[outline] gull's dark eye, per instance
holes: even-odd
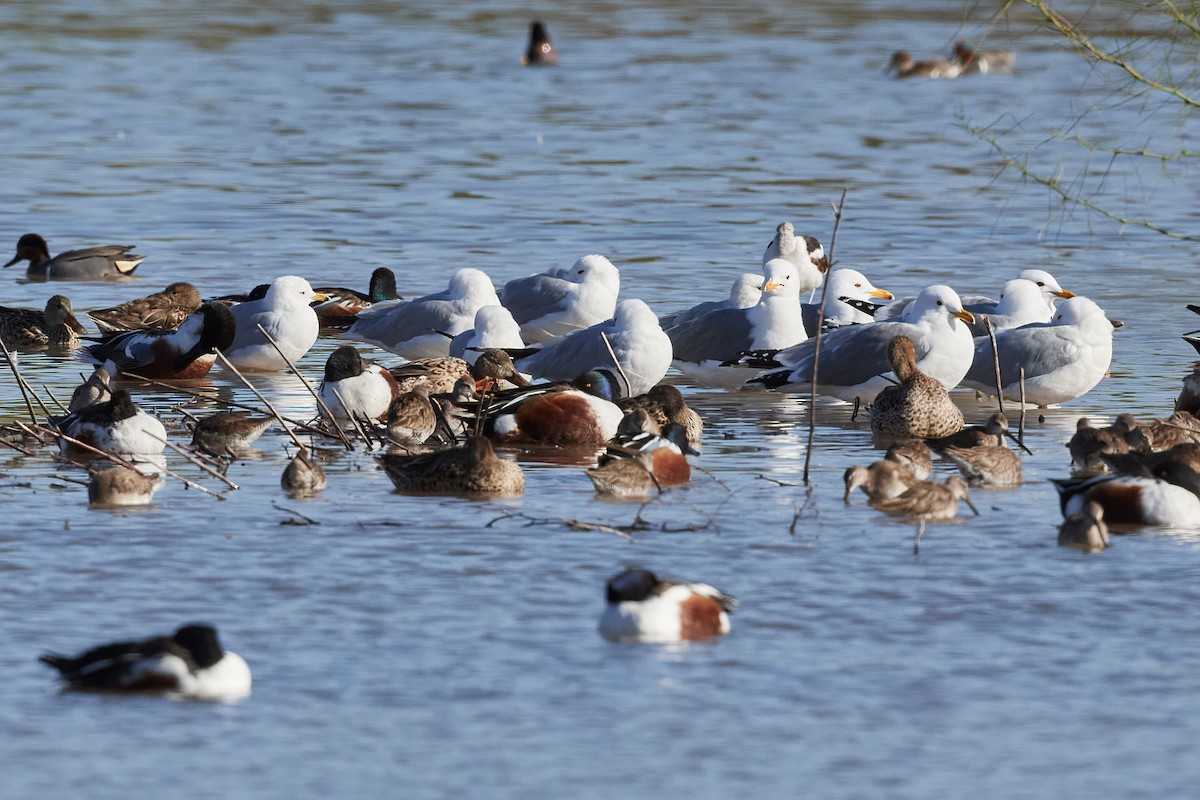
[[[937,301],[937,305],[941,306],[943,305],[943,301],[939,300]]]
[[[1040,281],[1036,284],[1040,287],[1045,287],[1045,282]]]
[[[585,269],[582,269],[582,268],[578,270],[577,274],[579,274],[581,275],[585,273]]]
[[[853,286],[855,286],[855,288],[862,288],[862,284],[861,283],[857,283]]]

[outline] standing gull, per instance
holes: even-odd
[[[772,259],[783,258],[798,268],[799,290],[801,294],[814,290],[820,286],[822,277],[829,269],[828,261],[818,240],[810,236],[797,236],[791,222],[782,222],[777,226],[775,235],[764,252],[762,262],[764,266]]]

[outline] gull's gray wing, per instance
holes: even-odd
[[[735,358],[739,352],[750,349],[753,345],[753,329],[746,309],[721,309],[683,324],[678,324],[666,332],[672,343],[674,358],[695,363],[710,360],[726,361]]]
[[[836,328],[823,334],[818,384],[830,386],[855,386],[892,370],[887,355],[888,345],[895,336],[902,335],[912,337],[918,360],[928,352],[929,346],[921,332],[913,324],[897,321],[886,321]],[[816,339],[811,339],[781,352],[776,357],[781,363],[794,365],[790,382],[811,382]]]
[[[550,313],[560,312],[567,309],[573,283],[556,276],[547,274],[538,274],[513,280],[506,283],[500,297],[502,305],[511,312],[516,322],[521,325]]]
[[[550,341],[535,354],[517,361],[519,370],[547,380],[570,380],[591,369],[603,367],[614,369],[613,360],[600,334],[606,333],[611,340],[616,325],[610,320]]]
[[[1024,367],[1026,380],[1052,372],[1079,359],[1083,353],[1078,341],[1080,332],[1071,326],[1039,323],[1000,332],[997,336],[997,350],[1001,373],[1001,385],[1006,386],[1019,381],[1020,368]],[[987,386],[993,386],[995,381],[994,366],[990,341],[987,337],[978,337],[976,341],[975,357],[971,368],[964,380]]]

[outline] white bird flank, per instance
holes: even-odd
[[[683,617],[681,610],[683,604],[695,595],[720,599],[726,597],[717,588],[701,583],[675,583],[640,601],[625,601],[608,604],[602,615],[599,626],[601,634],[606,638],[617,642],[664,643],[680,642],[683,637]],[[719,634],[727,634],[731,628],[728,614],[722,610],[719,619]]]
[[[235,340],[223,353],[239,370],[260,371],[273,371],[287,368],[286,362],[257,328],[260,324],[293,363],[306,354],[315,342],[319,331],[319,320],[309,304],[315,299],[319,299],[306,279],[295,276],[282,276],[275,280],[261,299],[238,304],[231,308],[236,324]]]
[[[479,350],[491,348],[508,349],[521,349],[525,347],[519,326],[509,311],[501,305],[487,305],[478,309],[475,316],[473,328],[458,334],[451,340],[449,354],[454,357],[462,358],[469,364],[474,364],[479,356]]]

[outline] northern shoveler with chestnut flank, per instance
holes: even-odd
[[[650,418],[661,428],[672,422],[680,424],[684,427],[688,444],[696,451],[700,453],[703,428],[703,422],[699,414],[688,406],[681,392],[673,385],[661,383],[653,387],[645,394],[620,400],[617,405],[626,413],[639,408],[646,410]]]
[[[814,290],[820,286],[823,274],[829,270],[829,264],[819,241],[813,237],[804,235],[797,236],[793,224],[785,221],[777,226],[775,235],[766,248],[762,258],[763,267],[772,259],[781,258],[790,262],[797,268],[798,289],[801,294]]]
[[[373,271],[369,281],[368,292],[364,294],[355,290],[341,287],[317,287],[313,291],[324,296],[325,300],[314,302],[313,307],[322,327],[338,328],[350,327],[357,315],[374,304],[390,300],[402,300],[397,292],[395,276],[392,270],[380,266]]]
[[[212,455],[220,457],[237,458],[245,452],[274,422],[274,417],[255,417],[243,412],[217,412],[198,418],[193,433],[192,446]]]
[[[477,311],[482,306],[500,304],[490,278],[480,270],[465,268],[457,270],[451,278],[448,290],[409,301],[388,301],[377,303],[362,311],[345,336],[376,345],[409,359],[443,357],[449,354],[450,337],[471,328]]]
[[[1014,451],[1004,446],[990,445],[980,445],[968,448],[948,447],[940,449],[941,454],[955,464],[971,486],[986,487],[1008,487],[1019,486],[1022,481],[1022,469],[1020,460]]]
[[[932,470],[932,454],[929,447],[925,443],[917,441],[895,443],[885,453],[884,460],[893,461],[905,467],[918,480],[927,480]]]
[[[921,439],[946,436],[961,430],[963,426],[963,414],[949,397],[947,390],[940,382],[922,373],[917,366],[916,353],[912,339],[901,335],[893,338],[888,347],[888,361],[900,384],[883,388],[876,397],[869,410],[872,432],[878,435],[900,439]]]
[[[86,444],[114,455],[125,456],[144,456],[161,454],[165,446],[166,432],[162,423],[136,406],[127,390],[119,389],[112,392],[111,400],[90,405],[64,416],[50,418],[51,427]],[[66,452],[72,446],[65,440],[61,440],[61,449]]]
[[[251,674],[246,662],[236,654],[222,649],[216,630],[212,626],[193,624],[180,628],[171,636],[160,636],[140,641],[122,642],[96,647],[73,658],[52,653],[44,653],[39,660],[57,670],[70,689],[79,690],[129,692],[163,692],[191,699],[230,700],[248,696],[251,688]]]
[[[634,396],[646,392],[662,380],[671,365],[672,353],[671,341],[662,330],[654,313],[643,300],[627,299],[617,303],[613,319],[544,343],[531,354],[513,358],[519,370],[535,377],[553,381],[569,380],[589,370],[614,369],[613,361],[615,357],[630,385],[619,396]]]
[[[921,61],[915,61],[907,51],[895,51],[892,56],[887,71],[893,73],[899,78],[903,79],[917,77],[937,79],[951,79],[959,77],[963,71],[963,67],[961,63],[944,59],[932,59]]]
[[[46,347],[57,350],[75,349],[79,343],[76,333],[84,333],[85,329],[75,317],[70,300],[63,295],[54,295],[47,302],[43,311],[29,309],[0,307],[0,338],[9,349],[41,348]]]
[[[327,485],[327,481],[323,468],[304,450],[300,450],[289,462],[281,478],[281,485],[285,492],[294,497],[309,497],[325,489]]]
[[[524,494],[524,475],[518,463],[498,457],[490,441],[483,436],[471,436],[462,446],[414,455],[385,454],[378,457],[385,471],[399,491],[433,494],[477,494],[499,496],[518,496]]]
[[[599,493],[623,497],[645,497],[666,487],[683,484],[690,481],[690,468],[685,453],[695,453],[688,445],[685,428],[677,423],[668,423],[661,435],[650,432],[638,432],[631,435],[619,435],[610,441],[595,467],[587,469],[586,473]],[[638,413],[644,415],[645,411],[639,408]]]
[[[194,285],[184,282],[176,282],[169,285],[162,291],[108,308],[87,312],[103,333],[143,329],[164,330],[173,330],[179,327],[185,319],[200,308],[202,301],[198,290]]]
[[[898,497],[919,481],[902,462],[886,459],[874,462],[867,467],[857,466],[849,467],[844,474],[845,491],[843,499],[845,503],[849,503],[853,489],[861,488],[871,501]]]
[[[615,312],[620,285],[619,270],[605,256],[594,254],[580,257],[570,269],[552,271],[512,280],[506,283],[500,295],[503,306],[508,309],[520,328],[521,337],[526,343],[535,344],[591,327],[611,318]]]
[[[198,379],[208,374],[216,360],[216,351],[226,351],[235,340],[235,321],[229,307],[219,302],[210,302],[203,305],[175,330],[132,330],[110,335],[98,343],[84,348],[80,354],[85,361],[102,366],[111,374],[132,373],[136,376],[157,379]]]
[[[27,277],[34,279],[94,280],[113,279],[132,274],[144,257],[130,252],[134,246],[100,246],[63,252],[52,258],[49,253],[47,242],[41,235],[29,233],[22,236],[18,241],[14,258],[2,266],[7,268],[23,260],[28,261]]]
[[[264,296],[234,305],[231,310],[236,322],[235,340],[223,353],[237,369],[245,371],[274,371],[287,368],[286,361],[258,329],[259,324],[265,329],[281,350],[293,363],[306,354],[316,341],[319,331],[319,324],[315,313],[310,305],[313,301],[324,300],[324,296],[314,291],[306,279],[295,276],[281,276],[270,284]]]
[[[1076,398],[1091,390],[1105,375],[1111,362],[1113,326],[1101,308],[1087,297],[1075,296],[1059,304],[1051,321],[1002,331],[996,336],[1002,391],[1005,398],[1020,401],[1019,369],[1024,368],[1024,395],[1027,403],[1039,406],[1056,405]],[[989,394],[996,392],[992,347],[988,338],[980,338],[975,349],[974,362],[963,381],[964,385]]]
[[[89,504],[93,507],[110,508],[149,505],[153,495],[161,486],[161,476],[157,474],[143,474],[137,471],[120,466],[114,466],[106,469],[91,472],[88,487]]]
[[[539,21],[535,21],[531,25],[529,42],[525,53],[519,62],[523,65],[553,66],[557,64],[557,55],[544,25]]]
[[[624,414],[613,400],[618,389],[617,380],[610,372],[590,371],[569,384],[540,385],[517,391],[510,399],[503,399],[488,411],[487,431],[500,440],[569,446],[584,445],[601,446],[614,436]]]
[[[1110,544],[1108,528],[1103,518],[1104,514],[1103,508],[1098,502],[1088,501],[1080,511],[1067,517],[1060,526],[1057,541],[1060,546],[1074,547],[1089,552],[1106,549]]]
[[[389,406],[399,394],[396,380],[387,370],[375,364],[365,362],[354,346],[347,345],[338,348],[328,357],[324,372],[324,378],[318,390],[318,397],[337,421],[360,420],[381,420],[387,415]]]
[[[775,258],[764,266],[764,283],[760,302],[751,308],[719,310],[666,330],[672,346],[672,363],[678,370],[702,385],[737,387],[756,374],[755,368],[735,364],[738,354],[747,351],[785,348],[807,339],[802,318],[799,288],[799,269],[787,259]]]
[[[83,408],[101,402],[106,402],[111,399],[111,375],[103,366],[97,366],[91,375],[79,386],[74,391],[68,407],[69,413],[78,411]]]
[[[1158,525],[1172,527],[1195,527],[1200,525],[1200,500],[1196,493],[1200,476],[1194,471],[1178,464],[1171,463],[1162,465],[1155,470],[1154,477],[1102,475],[1084,479],[1051,479],[1059,493],[1061,511],[1065,517],[1079,512],[1087,502],[1094,501],[1103,507],[1105,521],[1111,525]]]
[[[957,293],[946,285],[933,285],[922,291],[899,319],[837,328],[823,336],[817,391],[843,400],[869,402],[885,387],[893,383],[886,376],[892,371],[887,355],[889,344],[897,336],[907,336],[914,343],[918,369],[948,389],[955,388],[969,370],[975,351],[974,341],[963,322],[973,321],[973,316],[963,309]],[[798,391],[809,391],[815,359],[815,340],[810,340],[774,354],[773,361],[784,368],[766,372],[749,383],[773,388],[793,387]]]
[[[606,606],[599,623],[600,634],[611,641],[627,643],[665,643],[711,639],[730,632],[729,613],[737,607],[737,600],[709,584],[659,579],[654,573],[644,569],[630,568],[612,577],[606,584]]]

